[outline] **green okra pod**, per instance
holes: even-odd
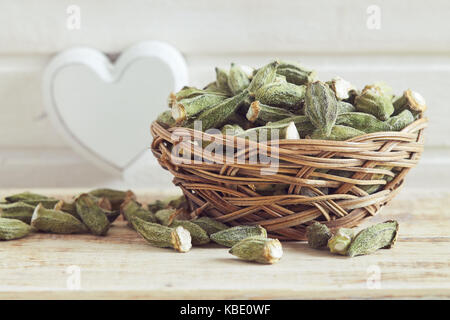
[[[236,256],[241,259],[266,264],[272,264],[277,262],[282,258],[283,252],[281,244],[278,239],[271,239],[263,237],[250,237],[240,241],[231,247],[229,253]]]
[[[12,240],[22,238],[26,236],[31,233],[32,229],[29,225],[22,221],[17,219],[0,218],[0,240],[7,240],[5,241]]]
[[[172,223],[175,217],[176,210],[174,209],[170,208],[168,209],[164,209],[160,210],[155,213],[155,219],[156,217],[157,222],[165,226],[170,226]]]
[[[88,230],[84,224],[76,218],[70,214],[62,211],[55,210],[49,209],[45,209],[40,203],[35,209],[32,216],[31,222],[31,226],[35,228],[40,231],[51,233],[65,234],[80,233],[86,233]]]
[[[173,119],[171,110],[167,110],[160,114],[158,116],[156,121],[160,124],[167,126],[165,127],[170,127],[175,126],[176,122],[174,119]]]
[[[336,125],[332,127],[332,129],[330,135],[326,136],[323,132],[324,131],[317,130],[312,133],[311,137],[312,139],[327,140],[343,141],[359,136],[366,134],[366,133],[360,130],[351,127],[340,125]]]
[[[305,114],[320,133],[320,135],[325,137],[330,136],[333,127],[336,121],[338,113],[338,104],[334,94],[325,83],[318,81],[307,85],[305,97]]]
[[[182,122],[188,120],[192,119],[204,111],[209,109],[227,99],[227,97],[223,95],[218,95],[210,93],[182,100],[173,105],[172,110],[172,117],[176,122],[177,124]]]
[[[136,216],[145,221],[150,222],[157,222],[155,215],[151,212],[143,208],[139,203],[132,199],[127,199],[121,206],[120,211],[125,219],[129,222],[129,226],[133,227],[132,226],[131,221],[130,223],[132,216]]]
[[[387,120],[392,115],[394,111],[394,107],[392,103],[392,99],[390,95],[384,93],[383,89],[377,86],[366,86],[360,95],[355,98],[356,109],[359,111],[371,114],[383,121]]]
[[[390,118],[386,121],[387,125],[389,125],[392,131],[400,131],[410,124],[415,121],[413,114],[408,110],[404,110],[397,115]]]
[[[289,121],[291,122],[276,124],[272,123],[265,126],[256,127],[245,131],[242,133],[236,135],[236,136],[262,142],[267,141],[279,139],[284,139],[293,140],[300,139],[299,133],[293,121]]]
[[[299,116],[295,116],[283,119],[275,122],[270,122],[266,124],[269,125],[279,125],[291,122],[292,121],[296,127],[299,134],[302,138],[303,138],[310,135],[314,132],[315,128],[312,124],[308,117],[303,115],[297,115]]]
[[[207,217],[201,217],[190,221],[196,224],[202,228],[204,230],[205,230],[208,235],[209,236],[214,233],[224,230],[228,229],[229,227],[223,223],[211,218]]]
[[[211,234],[210,239],[219,244],[227,247],[231,247],[240,241],[246,238],[254,236],[258,236],[267,237],[267,232],[263,227],[259,226],[249,226],[244,225],[240,226],[237,226],[230,228]]]
[[[231,66],[228,78],[228,87],[229,87],[232,94],[235,95],[241,92],[246,89],[249,85],[250,81],[248,76],[246,72],[238,65],[232,63]]]
[[[400,114],[403,110],[409,110],[414,115],[420,114],[426,111],[427,107],[426,102],[422,95],[416,92],[409,89],[402,93],[404,94],[393,102],[395,111],[394,114],[396,115]]]
[[[307,227],[306,232],[307,230],[306,236],[307,234],[308,245],[312,248],[318,249],[326,246],[328,242],[332,235],[331,232],[327,226],[318,222],[314,222],[314,223]]]
[[[248,87],[248,91],[251,93],[255,93],[258,89],[267,84],[271,83],[276,79],[277,73],[277,68],[279,64],[279,62],[278,61],[274,61],[257,70],[253,78]]]
[[[29,201],[36,200],[50,199],[50,198],[44,195],[28,192],[24,192],[22,193],[16,194],[9,196],[5,197],[5,199],[6,201],[12,203],[10,202]]]
[[[182,252],[186,252],[190,250],[192,246],[191,241],[191,237],[189,231],[180,226],[175,228],[172,228],[155,223],[148,222],[141,219],[133,215],[131,222],[135,230],[150,244],[157,247],[168,248],[168,247],[173,248],[177,251]]]
[[[202,132],[212,128],[220,128],[227,122],[229,118],[233,116],[242,103],[249,97],[248,91],[244,89],[244,91],[240,93],[233,97],[229,98],[210,108],[200,113],[195,120],[201,122],[202,128]],[[186,125],[189,128],[194,128],[194,121],[193,121]]]
[[[31,222],[31,218],[34,211],[35,207],[22,202],[16,202],[12,203],[0,204],[0,218],[16,219],[24,222],[28,224]]]
[[[386,122],[381,121],[371,114],[359,112],[350,112],[344,113],[338,115],[336,122],[337,125],[341,125],[353,128],[367,133],[371,133],[383,131],[391,131],[391,126]]]
[[[178,101],[180,101],[184,99],[192,98],[209,93],[213,93],[217,95],[222,95],[227,96],[217,88],[216,91],[212,90],[213,88],[209,85],[209,90],[205,90],[208,88],[203,89],[199,89],[195,87],[184,86],[181,90],[176,93],[172,93],[169,95],[168,102],[169,106],[172,107]]]
[[[336,77],[326,83],[335,94],[336,98],[339,100],[344,100],[349,99],[352,93],[356,95],[356,90],[354,86],[352,84],[345,80],[340,77]]]
[[[393,246],[396,240],[398,233],[398,221],[390,220],[385,222],[374,225],[367,228],[358,233],[353,240],[348,248],[347,255],[351,257],[370,254],[381,248],[389,248]]]
[[[174,219],[170,225],[169,226],[173,228],[182,227],[188,231],[190,231],[189,232],[191,236],[192,245],[202,245],[206,244],[210,242],[210,239],[208,233],[202,228],[198,225],[190,221],[186,220],[182,220]]]
[[[109,229],[110,225],[109,221],[106,215],[102,209],[98,205],[93,197],[89,194],[81,194],[76,198],[75,202],[77,213],[80,217],[82,221],[87,227],[94,235],[104,236]]]
[[[352,112],[356,111],[355,105],[354,107],[351,103],[350,103],[342,101],[338,101],[338,115],[344,113]]]
[[[76,207],[74,202],[66,202],[63,200],[61,200],[57,203],[56,203],[53,209],[53,210],[62,211],[70,214],[76,217],[76,218],[80,218],[79,217],[76,211]]]
[[[286,77],[287,82],[292,83],[298,85],[303,85],[314,81],[316,77],[316,72],[308,69],[295,62],[281,61],[277,69],[277,74],[282,75]]]
[[[242,134],[245,130],[240,126],[236,124],[225,124],[221,129],[222,134],[225,135],[230,135],[235,136],[239,134]]]
[[[110,210],[119,210],[121,205],[125,200],[129,198],[134,199],[136,198],[135,194],[130,190],[126,191],[104,188],[102,189],[96,189],[89,192],[88,194],[97,198],[105,198],[109,200],[111,204],[111,206]]]
[[[252,102],[247,112],[246,116],[249,121],[253,123],[255,122],[265,124],[268,122],[275,122],[289,117],[296,116],[287,110],[282,108],[274,107],[263,104],[257,100]]]
[[[231,91],[229,85],[228,86],[229,73],[225,70],[221,68],[216,67],[215,69],[216,75],[216,83],[219,90],[228,94],[231,95]]]
[[[260,87],[254,94],[255,100],[258,100],[260,103],[276,107],[283,108],[298,114],[298,113],[302,112],[302,108],[305,97],[306,86],[299,86],[291,83],[273,82]]]
[[[331,253],[336,253],[342,255],[346,255],[351,242],[355,235],[355,231],[353,229],[345,228],[340,228],[328,241],[327,245]]]

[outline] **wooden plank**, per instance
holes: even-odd
[[[70,16],[67,12],[70,3],[54,0],[36,3],[13,0],[4,0],[0,13],[0,52],[17,53],[51,53],[75,45],[93,46],[106,51],[119,51],[133,43],[145,39],[155,39],[169,42],[180,48],[183,53],[262,52],[416,52],[449,52],[450,33],[446,23],[450,7],[449,2],[444,0],[433,1],[432,5],[422,1],[377,1],[365,0],[329,1],[325,0],[309,1],[284,0],[275,2],[267,0],[261,1],[215,1],[193,0],[188,1],[164,0],[147,1],[139,0],[104,0],[98,1],[80,0],[75,3],[80,9],[80,29],[72,30],[66,27]],[[368,19],[372,16],[369,7],[376,4],[380,11],[380,29],[368,29]]]
[[[319,251],[308,248],[304,242],[283,243],[284,255],[281,261],[274,265],[259,265],[241,261],[229,255],[226,249],[212,244],[204,247],[197,247],[185,254],[176,253],[171,250],[155,248],[148,245],[132,231],[125,227],[124,222],[117,222],[106,237],[97,237],[89,235],[59,235],[35,234],[24,239],[2,243],[0,254],[0,299],[26,298],[85,299],[109,298],[118,299],[223,299],[340,298],[344,299],[369,298],[450,298],[450,212],[449,208],[450,192],[431,197],[416,197],[396,200],[381,213],[377,220],[392,218],[400,220],[400,232],[398,244],[392,250],[381,250],[372,255],[350,258],[329,255],[326,251]],[[80,267],[81,290],[70,290],[67,286],[68,278],[72,275],[67,273],[69,266]],[[147,191],[139,194],[139,200],[145,202],[159,195]],[[59,196],[67,197],[81,190],[63,190]],[[11,191],[2,190],[0,195]],[[59,190],[46,190],[50,193]]]

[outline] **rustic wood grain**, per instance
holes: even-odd
[[[260,265],[241,261],[227,253],[227,249],[212,244],[202,247],[196,247],[188,253],[182,254],[171,250],[151,247],[134,232],[126,227],[123,221],[117,221],[105,238],[88,235],[55,235],[36,233],[24,239],[0,243],[0,299],[104,299],[268,299],[291,298],[313,299],[340,298],[344,299],[371,298],[450,298],[450,192],[444,192],[433,196],[428,193],[404,195],[395,200],[368,223],[394,218],[400,222],[400,231],[398,243],[392,250],[381,250],[372,255],[353,258],[334,256],[327,252],[310,249],[305,242],[283,243],[284,256],[277,265]],[[79,266],[81,271],[81,290],[68,290],[67,285],[67,268],[72,265]],[[370,289],[366,283],[373,274],[372,268],[380,268],[380,289]],[[54,194],[66,199],[81,190],[36,190],[50,194]],[[148,191],[138,193],[138,199],[145,202],[162,195]],[[13,191],[0,190],[0,197]]]

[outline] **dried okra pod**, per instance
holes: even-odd
[[[366,133],[371,133],[383,131],[391,131],[391,126],[386,122],[381,121],[371,114],[359,112],[349,112],[347,113],[343,113],[338,115],[336,122],[337,125],[342,125],[356,129],[362,131]]]
[[[194,223],[199,226],[204,230],[205,230],[208,235],[209,236],[214,233],[224,230],[228,229],[229,227],[221,222],[218,221],[214,219],[207,217],[201,217],[190,221]]]
[[[197,121],[201,121],[203,131],[213,128],[220,128],[227,122],[229,118],[233,116],[242,103],[248,98],[248,91],[244,89],[244,91],[230,98],[229,98],[202,112],[201,112],[195,120]],[[194,128],[194,121],[193,121],[185,126],[189,128]]]
[[[187,204],[186,199],[184,195],[183,195],[169,199],[168,204],[168,206],[175,209],[179,209],[185,207]]]
[[[349,99],[352,92],[356,92],[355,88],[352,84],[345,80],[340,77],[336,77],[329,81],[327,83],[330,88],[335,94],[336,98],[339,100],[344,100]]]
[[[232,94],[235,95],[241,92],[246,89],[249,85],[250,81],[248,76],[246,72],[238,65],[232,63],[231,66],[228,78],[228,86],[231,91]]]
[[[386,122],[391,128],[391,130],[396,131],[400,131],[410,124],[415,121],[413,114],[408,110],[403,110],[403,111],[399,113],[399,114],[388,119]]]
[[[280,63],[278,61],[274,61],[257,70],[253,78],[248,87],[248,91],[251,93],[255,93],[258,89],[267,84],[272,83],[275,79],[277,75],[277,67]]]
[[[314,223],[307,227],[306,231],[307,231],[306,235],[308,240],[308,245],[312,248],[318,249],[326,246],[328,242],[332,235],[328,227],[325,225],[318,222],[314,222]]]
[[[316,76],[316,72],[312,70],[307,69],[296,62],[292,62],[282,61],[277,68],[277,74],[285,76],[287,82],[292,83],[298,85],[302,85],[306,84],[315,80]]]
[[[125,219],[125,220],[129,221],[131,227],[131,217],[136,216],[145,221],[150,222],[155,222],[157,221],[155,215],[151,212],[145,209],[136,201],[132,199],[127,199],[121,206],[120,211]]]
[[[296,116],[285,109],[271,106],[263,104],[256,100],[256,101],[252,102],[247,112],[246,117],[249,121],[253,123],[255,122],[265,124],[268,122],[273,122],[281,120],[289,117]]]
[[[189,231],[191,235],[193,245],[200,245],[208,243],[210,242],[209,235],[201,227],[187,220],[181,220],[175,219],[176,210],[172,209],[165,209],[157,211],[155,215],[157,220],[161,225],[168,226],[174,228],[180,226]]]
[[[302,138],[312,134],[315,129],[315,128],[312,124],[307,116],[302,115],[298,115],[274,122],[270,122],[266,124],[269,125],[277,125],[291,122],[292,121],[296,127],[299,134]]]
[[[332,129],[330,135],[326,136],[323,132],[324,131],[317,130],[312,133],[311,138],[314,139],[330,140],[339,141],[343,141],[359,136],[366,134],[362,131],[351,127],[340,125],[335,125]]]
[[[35,207],[31,205],[21,202],[16,202],[12,203],[0,204],[0,218],[16,219],[24,222],[28,224],[31,222],[31,218],[33,214]]]
[[[348,248],[355,234],[355,230],[348,228],[340,228],[328,241],[328,249],[329,247],[331,253],[335,253],[343,255],[346,255],[347,253]]]
[[[345,113],[352,112],[353,112],[356,110],[355,106],[354,106],[350,103],[342,101],[338,101],[338,115]]]
[[[184,196],[172,196],[166,198],[162,200],[159,199],[147,205],[148,209],[149,210],[154,213],[162,209],[165,209],[171,207],[174,205],[176,206],[172,208],[177,208],[177,209],[183,205],[184,205],[185,201]]]
[[[110,225],[109,221],[107,217],[103,211],[98,205],[93,197],[89,194],[82,194],[77,197],[75,201],[77,213],[80,217],[82,221],[94,235],[98,235],[102,236],[106,235],[106,234],[109,229]]]
[[[12,240],[22,238],[26,236],[31,232],[32,228],[27,224],[21,220],[5,218],[0,218],[0,240]]]
[[[28,204],[35,207],[36,206],[41,203],[43,207],[47,209],[51,209],[60,201],[57,199],[42,199],[40,200],[22,200],[21,202]]]
[[[403,111],[407,110],[411,111],[414,115],[422,113],[426,111],[427,107],[426,102],[422,95],[409,89],[404,92],[402,96],[395,100],[394,103],[395,114],[398,114]]]
[[[240,126],[236,124],[225,124],[221,129],[222,134],[225,135],[235,136],[239,134],[242,134],[245,130]]]
[[[192,245],[201,245],[206,244],[210,242],[210,239],[208,233],[202,228],[198,225],[190,221],[186,220],[182,220],[174,219],[170,225],[169,226],[173,228],[182,227],[188,231],[190,233],[192,241]]]
[[[182,227],[172,228],[168,227],[158,224],[145,221],[137,217],[132,217],[131,221],[135,230],[149,243],[154,246],[163,248],[170,247],[180,252],[186,252],[190,250],[192,246],[190,233]]]
[[[225,95],[209,93],[205,94],[191,98],[181,100],[174,104],[171,111],[172,117],[176,122],[178,124],[184,121],[192,119],[203,111],[213,107],[227,98]]]
[[[229,251],[230,254],[234,255],[243,260],[252,261],[265,264],[272,264],[278,262],[282,256],[283,252],[281,244],[278,239],[271,239],[263,237],[250,237],[240,241],[234,245],[232,247]]]
[[[231,247],[240,241],[246,238],[254,236],[258,236],[267,237],[267,232],[263,227],[259,226],[249,226],[244,225],[240,226],[237,226],[230,228],[211,234],[210,239],[219,244],[227,247]]]
[[[134,194],[131,190],[125,191],[110,189],[104,188],[106,189],[96,189],[89,192],[88,194],[97,198],[106,198],[110,201],[111,205],[112,206],[110,210],[119,210],[122,203],[123,202],[128,198],[134,199],[136,198]]]
[[[317,129],[320,135],[326,137],[330,135],[337,118],[338,112],[337,100],[333,92],[328,87],[326,84],[319,81],[308,84],[305,96],[305,113],[309,118],[311,122]]]
[[[239,137],[247,138],[251,140],[256,139],[259,141],[268,141],[276,139],[289,139],[291,140],[300,139],[300,136],[295,125],[293,121],[290,122],[277,124],[273,123],[258,127],[247,130],[237,135]]]
[[[305,94],[306,86],[300,86],[290,83],[273,82],[260,87],[254,94],[255,100],[258,100],[260,103],[272,106],[286,109],[298,114],[302,112],[303,102],[305,98]]]
[[[381,248],[389,248],[393,246],[396,240],[399,226],[397,221],[390,220],[385,222],[374,225],[367,228],[358,233],[353,240],[348,248],[347,255],[351,257],[370,254]]]
[[[359,111],[371,114],[383,121],[387,120],[392,115],[394,111],[394,107],[390,96],[383,93],[383,91],[380,87],[376,86],[367,86],[363,89],[362,93],[355,98],[356,109]]]
[[[31,221],[31,225],[35,228],[40,231],[51,233],[65,234],[80,233],[86,233],[88,230],[84,224],[76,218],[70,214],[65,212],[49,209],[45,209],[40,203],[35,209]]]
[[[221,68],[216,67],[215,69],[216,75],[216,82],[217,86],[220,91],[228,94],[231,95],[231,91],[228,85],[228,83],[229,73],[223,69]]]
[[[76,218],[80,218],[79,217],[76,211],[76,207],[74,202],[66,202],[63,200],[61,200],[57,203],[56,203],[53,209],[53,210],[62,211],[70,214],[76,217]]]
[[[11,196],[5,197],[5,200],[10,203],[19,202],[21,202],[35,207],[36,206],[40,203],[46,208],[50,209],[54,207],[55,205],[59,200],[53,198],[38,194],[27,192],[23,192],[25,193],[21,193]]]
[[[173,119],[171,110],[167,110],[160,114],[158,116],[156,120],[159,124],[166,125],[164,126],[171,128],[169,127],[175,126],[176,122],[174,119]]]
[[[26,201],[37,200],[50,199],[50,198],[44,195],[37,194],[29,192],[25,192],[21,193],[5,197],[5,199],[6,201],[11,203],[12,202]]]
[[[169,97],[168,102],[169,106],[171,107],[178,101],[185,99],[193,98],[207,93],[211,93],[214,92],[214,94],[219,95],[226,95],[223,93],[219,92],[219,88],[215,91],[211,90],[213,88],[209,88],[211,89],[207,91],[204,89],[200,89],[193,87],[186,86],[176,93],[171,93]]]
[[[169,209],[164,209],[160,210],[155,213],[155,217],[158,223],[159,223],[165,226],[170,226],[173,221],[175,217],[176,210],[171,208],[167,208]]]

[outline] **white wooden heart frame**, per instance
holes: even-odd
[[[46,112],[54,125],[72,148],[84,157],[101,168],[120,176],[147,151],[151,140],[149,129],[151,121],[167,106],[163,104],[170,91],[177,91],[189,81],[186,63],[179,51],[165,43],[152,41],[140,43],[126,50],[120,55],[115,63],[98,50],[83,47],[68,49],[54,57],[45,70],[43,80],[43,93]],[[121,116],[126,117],[133,116],[140,125],[139,131],[128,123],[126,127],[121,126]],[[96,123],[102,131],[111,131],[107,139],[93,127]],[[110,141],[116,134],[116,130],[122,130],[116,140],[121,142]],[[102,123],[102,117],[109,118],[109,123]],[[154,87],[144,87],[147,82]],[[152,105],[152,101],[158,101],[157,106]],[[137,79],[132,79],[135,73]],[[83,89],[83,85],[89,86]]]

